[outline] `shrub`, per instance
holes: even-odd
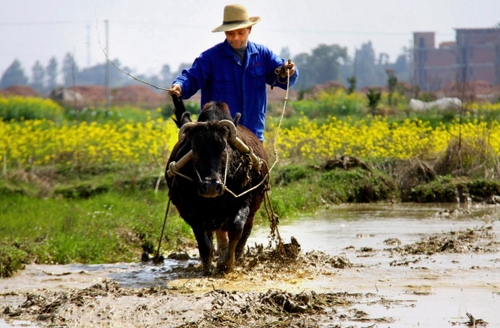
[[[146,110],[141,108],[130,106],[112,106],[108,109],[104,109],[91,107],[86,107],[80,110],[69,108],[66,111],[66,117],[68,120],[92,122],[104,123],[111,122],[117,122],[121,120],[139,122],[146,122],[149,120],[159,118],[161,115],[161,110],[159,107],[156,111]]]
[[[336,89],[332,90],[328,90],[317,93],[315,100],[303,100],[295,102],[293,105],[296,111],[302,113],[310,118],[321,117],[326,117],[331,115],[336,116],[347,116],[362,115],[363,110],[366,106],[366,99],[362,94],[358,93],[347,94],[346,92],[340,89]]]
[[[450,141],[446,150],[442,156],[438,160],[435,166],[435,169],[438,174],[443,175],[467,176],[482,175],[485,167],[494,167],[499,157],[485,139],[477,138],[455,138]]]
[[[46,119],[54,121],[61,121],[63,118],[63,108],[55,102],[49,99],[45,99],[33,97],[27,97],[15,96],[6,98],[0,95],[0,116],[5,121],[9,121],[13,120],[16,121],[40,119]]]
[[[291,164],[280,168],[276,175],[274,184],[279,185],[286,185],[292,182],[300,180],[305,178],[307,174],[306,169],[302,164],[302,166]]]
[[[19,245],[1,245],[0,252],[0,278],[7,278],[13,276],[14,273],[23,268],[24,264],[26,260],[26,253],[17,246]]]
[[[480,180],[473,181],[467,186],[470,194],[476,195],[476,196],[485,198],[500,194],[500,182],[496,180],[492,180],[478,179]]]

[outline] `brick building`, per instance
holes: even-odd
[[[500,85],[500,28],[490,28],[486,29],[456,29],[456,42],[441,42],[438,48],[435,47],[435,32],[413,32],[414,42],[413,76],[415,82],[423,91],[435,91],[452,81],[467,81],[478,80],[485,81],[493,85]]]

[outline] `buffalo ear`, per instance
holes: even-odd
[[[233,122],[235,126],[238,126],[238,123],[241,117],[241,113],[236,113],[235,118],[234,116]]]
[[[189,135],[193,129],[195,125],[195,123],[187,122],[186,124],[182,125],[179,131],[179,140],[182,139],[182,136],[189,138]]]
[[[192,130],[194,128],[191,126],[186,126],[183,130],[183,135],[187,137]]]
[[[188,112],[184,112],[181,116],[180,123],[181,121],[181,126],[187,123],[192,122],[190,115],[190,113]]]

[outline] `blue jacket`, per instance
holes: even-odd
[[[181,85],[182,91],[182,98],[187,99],[201,89],[201,106],[211,101],[221,101],[228,104],[233,118],[237,112],[243,114],[239,122],[252,131],[261,141],[263,137],[267,104],[267,96],[266,83],[272,85],[276,82],[275,86],[286,89],[286,78],[276,79],[275,69],[283,65],[284,61],[265,46],[248,41],[244,67],[240,62],[227,41],[227,39],[202,53],[194,62],[191,68],[183,71],[172,83]],[[294,84],[298,77],[298,68],[290,78],[290,85]]]

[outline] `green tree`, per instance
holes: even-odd
[[[306,53],[300,53],[293,58],[293,60],[299,69],[300,73],[300,77],[295,84],[301,89],[306,89],[311,86],[315,84],[314,77],[312,73],[311,69],[309,69],[309,65],[311,60],[311,56]]]
[[[0,88],[5,88],[16,85],[28,85],[28,79],[25,74],[20,62],[16,58],[2,76],[0,80]]]
[[[380,86],[385,84],[385,73],[384,71],[388,61],[388,58],[386,54],[381,54],[377,60],[371,41],[369,41],[361,46],[360,50],[356,50],[356,74],[358,85],[361,88],[369,86]]]
[[[178,67],[178,71],[173,75],[178,76],[182,71],[182,70],[190,68],[192,65],[190,63],[186,62],[182,63],[180,63]]]
[[[74,85],[76,82],[76,76],[78,72],[78,67],[75,60],[73,55],[72,54],[68,52],[65,56],[63,60],[62,75],[63,73],[64,86],[68,87]]]
[[[76,79],[76,84],[81,85],[105,85],[106,65],[106,61],[105,63],[99,64],[93,65],[95,66],[85,68],[78,72]],[[133,79],[124,73],[119,70],[112,64],[110,64],[109,79],[110,77],[110,87],[115,88],[136,83]],[[115,58],[112,61],[115,65],[124,71],[130,73],[138,78],[146,79],[144,75],[139,75],[134,73],[130,67],[124,66],[123,68],[119,59]]]
[[[45,70],[39,60],[37,60],[33,66],[32,69],[32,80],[31,85],[33,89],[39,93],[43,93],[45,90]]]
[[[336,81],[340,81],[340,67],[342,63],[340,59],[345,59],[347,56],[347,49],[341,47],[337,45],[330,45],[320,44],[317,48],[313,49],[311,59],[312,57],[312,63],[311,67],[315,73],[316,83],[320,84],[325,82],[334,80]]]
[[[174,77],[174,76],[169,65],[168,64],[164,64],[166,65],[163,65],[160,75],[162,83],[166,86],[170,86],[173,81]]]
[[[46,86],[48,90],[46,91],[51,91],[57,87],[57,81],[58,73],[57,68],[58,70],[58,65],[57,61],[55,57],[52,57],[49,61],[49,62],[46,68],[47,82]]]
[[[330,45],[320,44],[317,48],[313,49],[312,54],[302,53],[294,57],[294,61],[300,70],[301,77],[298,79],[297,84],[302,89],[308,88],[315,84],[321,84],[330,81],[341,81],[341,66],[347,59],[347,48],[336,45]]]
[[[280,52],[279,57],[285,59],[285,60],[293,58],[291,56],[291,53],[288,47],[283,47]]]
[[[105,78],[106,64],[96,64],[96,65],[82,69],[79,73],[76,78],[76,83],[80,85],[105,85]],[[112,67],[110,70],[110,74],[114,70]],[[109,81],[112,81],[111,77]]]

